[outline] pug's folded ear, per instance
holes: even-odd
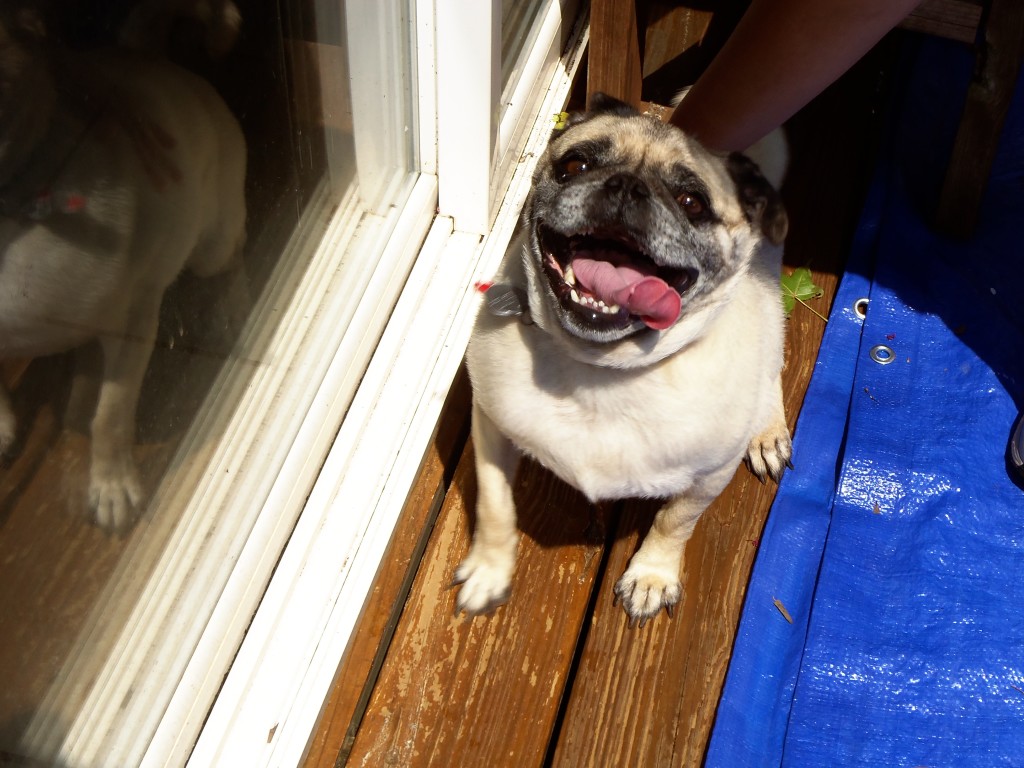
[[[564,124],[566,129],[600,115],[613,115],[621,117],[640,116],[641,112],[631,105],[607,94],[599,92],[591,96],[586,111],[582,112],[571,113]]]
[[[755,162],[742,153],[735,152],[730,154],[727,160],[727,169],[736,186],[740,204],[748,220],[754,226],[758,227],[767,239],[774,245],[779,245],[784,241],[788,230],[788,218],[779,193],[764,176]]]
[[[636,116],[642,114],[634,106],[602,92],[598,92],[593,94],[590,98],[587,110],[591,116],[595,116],[599,114],[613,114],[622,117],[627,117]]]

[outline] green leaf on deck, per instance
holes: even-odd
[[[795,270],[789,275],[782,275],[781,282],[785,315],[789,317],[798,302],[805,305],[807,301],[822,297],[823,289],[814,283],[812,274],[808,268],[802,267]],[[820,317],[824,318],[820,313],[814,312]]]

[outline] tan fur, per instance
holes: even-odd
[[[631,620],[644,622],[664,608],[671,609],[682,595],[679,574],[683,548],[703,510],[724,488],[745,457],[758,474],[778,476],[789,459],[790,445],[781,399],[783,321],[778,282],[782,249],[767,242],[744,216],[734,184],[722,162],[676,131],[636,117],[597,116],[555,139],[544,167],[574,142],[611,138],[623,168],[663,167],[681,160],[710,188],[720,222],[704,234],[723,262],[735,265],[717,284],[704,286],[673,326],[661,332],[648,330],[607,343],[581,339],[563,329],[548,297],[538,288],[529,232],[523,234],[523,258],[513,249],[499,280],[528,289],[532,324],[481,312],[466,356],[473,384],[473,433],[480,491],[473,545],[455,577],[462,584],[457,606],[470,613],[485,611],[506,598],[510,584],[517,538],[511,488],[519,455],[530,455],[594,501],[632,497],[669,498],[615,590]],[[534,195],[566,195],[566,190],[547,183],[541,168]],[[659,216],[658,226],[674,227],[672,215]],[[533,198],[527,206],[541,210],[549,201]]]

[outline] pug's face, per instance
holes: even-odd
[[[765,239],[777,245],[785,237],[786,217],[777,194],[749,159],[737,154],[728,157],[712,154],[674,127],[639,113],[624,103],[598,95],[587,113],[571,118],[566,128],[555,135],[539,165],[525,213],[530,246],[525,254],[532,312],[542,328],[587,351],[584,356],[627,364],[632,349],[644,357],[662,357],[698,335],[701,318],[716,304],[727,300],[731,287]]]

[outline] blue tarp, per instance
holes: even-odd
[[[706,760],[708,768],[864,766],[1024,766],[1024,493],[1006,466],[1006,445],[1024,401],[1024,80],[1006,123],[976,237],[959,243],[940,238],[925,225],[920,211],[931,208],[947,159],[973,61],[964,49],[940,41],[911,38],[901,72],[891,129],[861,218],[795,435],[794,470],[786,473],[765,527]],[[870,352],[879,345],[892,351],[890,363],[876,362]],[[865,318],[853,310],[860,298],[870,299]]]

